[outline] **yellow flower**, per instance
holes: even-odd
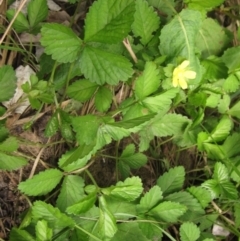
[[[172,82],[174,87],[180,86],[183,89],[187,89],[188,85],[187,86],[187,81],[190,79],[195,79],[196,77],[196,72],[194,71],[188,70],[187,67],[189,66],[190,62],[187,60],[185,60],[178,66],[174,69],[173,74],[173,82]]]

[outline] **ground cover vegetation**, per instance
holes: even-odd
[[[71,17],[66,24],[48,21],[49,10],[46,0],[30,0],[24,14],[20,5],[16,10],[7,7],[6,18],[1,25],[1,53],[13,52],[21,58],[11,64],[1,62],[0,73],[0,100],[3,104],[0,109],[0,165],[1,175],[12,179],[17,175],[12,188],[15,196],[25,204],[24,209],[17,212],[16,223],[1,232],[2,240],[8,236],[11,241],[45,241],[56,240],[85,241],[89,240],[120,241],[124,240],[139,241],[175,240],[188,241],[237,240],[240,236],[240,209],[239,194],[240,172],[240,135],[239,131],[240,107],[240,55],[239,6],[238,1],[208,0],[186,0],[182,1],[166,0],[102,0],[92,1],[70,0],[65,5],[71,9]],[[16,93],[17,79],[15,70],[20,64],[31,66],[32,72],[28,81],[17,85],[22,92],[18,99],[6,104]],[[35,133],[41,132],[41,139],[32,140],[26,133]],[[22,43],[19,39],[22,33],[29,33],[29,42]],[[5,207],[6,200],[1,195],[1,213]],[[43,52],[37,56],[35,51],[39,47],[43,48]],[[86,7],[78,22],[83,2]],[[35,148],[31,153],[26,151],[26,147]],[[2,216],[1,226],[7,225]],[[22,111],[18,111],[24,104],[26,108]],[[39,43],[33,39],[39,35]],[[46,149],[50,154],[45,157]],[[213,231],[217,228],[223,231]]]

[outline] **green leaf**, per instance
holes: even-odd
[[[160,17],[164,17],[164,21],[166,17],[167,20],[170,20],[175,13],[175,8],[176,2],[173,0],[168,0],[168,4],[166,4],[165,0],[148,0],[149,5],[151,5],[155,8],[157,8],[160,12],[161,10],[162,16]]]
[[[165,200],[179,203],[185,206],[186,206],[187,209],[183,216],[181,218],[182,221],[194,221],[205,214],[205,212],[201,205],[196,198],[195,198],[189,193],[185,191],[180,191],[182,192],[175,192],[165,197]]]
[[[229,110],[229,106],[231,101],[231,99],[229,95],[225,94],[219,102],[218,109],[219,113],[224,114]]]
[[[185,213],[187,209],[184,205],[178,203],[170,202],[172,201],[168,201],[161,203],[157,206],[151,210],[150,210],[148,214],[151,216],[152,216],[158,220],[160,220],[168,223],[172,223],[177,222],[180,217]]]
[[[119,81],[127,81],[130,76],[133,74],[132,65],[128,59],[120,55],[108,52],[105,51],[99,48],[95,48],[90,46],[86,46],[80,56],[80,67],[82,72],[90,81],[95,82],[100,85],[107,83],[111,85],[115,85],[119,83]]]
[[[160,24],[160,20],[153,8],[154,7],[148,5],[147,1],[143,0],[137,0],[136,3],[136,11],[134,15],[134,21],[132,25],[132,29],[135,36],[141,38],[140,40],[143,45],[145,45],[151,40],[153,36],[153,32],[157,30],[158,29]]]
[[[9,100],[14,94],[15,93],[16,83],[16,79],[15,72],[11,66],[9,65],[5,65],[0,68],[0,86],[1,84],[0,93],[0,102]]]
[[[208,205],[212,200],[210,192],[206,189],[199,186],[198,187],[192,186],[189,189],[188,187],[188,192],[196,198],[200,204],[201,204],[202,208],[206,208]]]
[[[220,5],[225,1],[223,0],[210,0],[212,1],[206,0],[184,0],[185,3],[187,3],[189,8],[198,9],[200,9],[211,10],[211,9]]]
[[[227,116],[223,116],[223,118],[221,119],[216,127],[211,133],[209,137],[206,141],[207,142],[218,142],[226,139],[226,138],[229,134],[232,128],[232,123],[231,119]]]
[[[88,80],[84,79],[80,79],[82,80],[78,80],[72,84],[67,88],[67,95],[72,98],[81,102],[83,102],[87,101],[92,98],[98,86],[96,83],[93,83]]]
[[[156,240],[154,239],[148,239],[143,231],[139,226],[139,224],[135,222],[131,222],[127,223],[120,223],[118,226],[118,230],[117,232],[111,240],[112,241],[121,241],[125,240],[138,241],[145,241]],[[156,241],[158,241],[157,239]]]
[[[224,53],[222,57],[222,60],[228,68],[229,70],[229,72],[233,72],[238,69],[240,68],[240,46],[236,47],[228,48]]]
[[[227,78],[227,74],[228,70],[227,68],[220,58],[218,58],[215,56],[211,56],[208,58],[203,60],[201,63],[204,66],[205,70],[204,76],[207,80],[208,79],[213,82],[214,81],[218,79]]]
[[[190,122],[190,121],[187,117],[177,114],[171,114],[171,113],[163,116],[160,120],[156,119],[150,123],[150,130],[155,136],[162,137],[166,136],[175,135],[177,136],[182,134],[184,130],[184,129]]]
[[[105,196],[106,201],[109,209],[116,219],[127,220],[129,220],[129,218],[133,218],[136,217],[136,204],[133,202],[125,201],[117,199],[113,197]]]
[[[13,137],[11,136],[7,138],[7,139],[0,143],[0,151],[7,152],[12,152],[17,150],[19,145],[18,146],[18,142],[16,138],[17,137]]]
[[[235,225],[238,226],[240,225],[240,203],[235,203],[234,206],[234,213],[235,221]]]
[[[227,137],[227,138],[224,143],[222,147],[224,151],[225,154],[226,152],[226,156],[229,158],[237,156],[239,153],[240,155],[240,135],[239,133],[235,133],[232,135]]]
[[[72,62],[77,59],[79,55],[82,48],[82,40],[74,33],[72,29],[66,26],[54,23],[47,23],[49,24],[44,24],[41,30],[41,36],[42,34],[41,43],[45,48],[45,52],[50,55],[52,55],[52,58],[57,61],[61,63],[65,63]]]
[[[157,113],[161,111],[163,112],[168,110],[169,109],[172,102],[171,100],[175,97],[178,91],[177,88],[173,88],[173,89],[168,90],[165,92],[159,95],[153,97],[149,97],[145,98],[142,102],[143,105],[153,112],[155,112]]]
[[[27,231],[15,228],[16,227],[13,227],[10,232],[10,241],[36,241],[34,237],[30,235]]]
[[[196,37],[202,23],[202,18],[200,12],[191,10],[185,9],[178,15],[168,24],[164,26],[161,32],[160,41],[160,46],[159,48],[162,54],[163,55],[167,55],[169,59],[171,59],[177,56],[181,56],[187,58],[191,62],[192,57],[195,53],[195,49],[194,49]]]
[[[214,169],[213,178],[214,179],[219,183],[225,182],[229,180],[229,175],[228,170],[225,165],[219,162],[218,162],[214,165]]]
[[[61,210],[59,211],[65,212],[66,208],[76,203],[82,198],[85,196],[84,191],[84,181],[82,177],[74,175],[67,175],[64,179],[61,188],[60,193],[57,199],[57,207]]]
[[[91,157],[91,155],[95,153],[97,149],[96,148],[96,143],[92,143],[94,144],[88,145],[85,144],[81,145],[75,149],[72,149],[66,153],[62,155],[62,156],[59,160],[59,161],[58,165],[63,169],[68,172],[84,167],[88,161]]]
[[[72,124],[75,132],[77,132],[77,134],[76,138],[80,145],[83,144],[89,145],[90,144],[94,143],[96,140],[98,129],[102,121],[100,118],[94,115],[92,115],[88,114],[90,115],[80,116],[72,118]]]
[[[85,31],[84,42],[97,42],[113,44],[121,41],[127,36],[130,31],[130,26],[133,21],[134,5],[134,1],[132,0],[126,1],[122,1],[108,0],[108,3],[104,0],[98,0],[92,4],[86,18],[85,23]]]
[[[145,68],[141,76],[136,79],[135,86],[135,93],[137,97],[137,98],[141,100],[155,92],[158,88],[160,84],[159,70],[157,68],[156,64],[153,62],[148,62],[145,64]],[[141,1],[143,0],[139,0]]]
[[[161,229],[156,224],[149,222],[143,223],[145,222],[140,222],[139,225],[139,227],[144,235],[150,240],[158,241],[162,241],[163,234]]]
[[[39,220],[36,225],[36,241],[48,241],[52,239],[52,234],[53,236],[52,229],[48,228],[48,225],[46,220]]]
[[[50,137],[54,135],[55,135],[59,128],[59,113],[60,112],[56,111],[55,112],[51,117],[47,123],[46,127],[45,128],[44,133],[46,137]]]
[[[6,154],[2,152],[0,152],[0,170],[5,170],[10,171],[18,169],[27,164],[27,160],[25,158],[13,156]]]
[[[59,231],[66,227],[70,227],[73,228],[74,224],[75,224],[73,220],[69,217],[63,213],[60,212],[58,208],[53,207],[53,206],[42,201],[35,201],[32,207],[32,214],[33,220],[37,220],[35,221],[41,220],[45,220],[48,222],[48,226],[53,229],[56,229],[53,231]]]
[[[147,158],[144,154],[140,153],[135,153],[135,147],[132,143],[125,148],[123,152],[119,158],[120,162],[123,162],[131,168],[136,169],[141,167],[147,163]],[[132,151],[133,149],[133,153]]]
[[[140,203],[137,207],[138,213],[145,213],[147,212],[159,203],[162,199],[163,198],[161,188],[157,186],[154,186],[141,198]]]
[[[180,233],[181,241],[196,241],[200,236],[200,231],[198,227],[193,223],[189,222],[185,222],[187,223],[183,223],[180,228]]]
[[[124,180],[124,182],[121,181],[117,182],[116,186],[114,186],[107,188],[102,189],[102,192],[105,194],[111,196],[109,197],[114,197],[120,199],[129,201],[133,201],[134,200],[140,196],[143,190],[142,182],[140,178],[136,176],[133,177],[129,178],[128,178]]]
[[[96,201],[97,197],[97,193],[96,192],[92,192],[94,193],[91,193],[87,196],[81,199],[76,203],[68,207],[66,211],[69,214],[74,214],[76,215],[87,212],[90,208],[92,208],[94,204]]]
[[[237,200],[239,197],[237,188],[229,181],[225,181],[227,182],[222,182],[220,183],[221,195],[225,198],[233,200]]]
[[[60,171],[56,169],[48,169],[44,171],[43,171],[38,174],[33,176],[33,178],[22,182],[18,185],[18,189],[22,192],[30,196],[33,196],[44,195],[48,193],[54,189],[61,180],[63,175],[64,174]]]
[[[29,23],[31,27],[34,27],[39,23],[47,18],[48,12],[48,8],[47,1],[45,0],[32,0],[28,5],[28,17]]]
[[[223,84],[223,88],[227,93],[236,92],[238,90],[239,86],[239,81],[237,77],[235,75],[231,74],[226,78],[226,79]]]
[[[228,44],[229,40],[222,27],[214,20],[210,18],[208,18],[204,20],[200,30],[199,31],[196,41],[196,45],[197,47],[201,52],[204,59],[212,55],[219,55],[224,48]],[[208,3],[212,1],[207,1]]]
[[[102,196],[99,197],[100,215],[98,225],[99,231],[103,240],[108,240],[112,238],[117,231],[117,227],[115,218],[108,208],[107,205],[105,198]]]
[[[240,111],[239,113],[240,105],[240,101],[238,101],[233,107],[232,106],[228,112],[228,114],[234,117],[238,117],[236,118],[240,119]]]
[[[22,12],[19,12],[16,19],[15,20],[13,24],[13,28],[14,28],[16,32],[20,33],[25,31],[29,29],[30,27],[26,17],[25,16]],[[9,9],[8,11],[7,9],[6,15],[9,21],[11,21],[13,18],[16,12],[16,10],[14,9]]]
[[[112,97],[113,99],[112,93],[110,89],[104,86],[103,86],[99,88],[95,96],[95,103],[94,101],[97,110],[100,112],[104,112],[108,110],[110,108],[112,101]]]
[[[167,172],[166,172],[161,176],[157,179],[157,184],[161,189],[164,194],[164,195],[177,191],[181,190],[184,182],[185,176],[185,171],[183,167],[184,166],[177,166],[179,167],[172,168]]]

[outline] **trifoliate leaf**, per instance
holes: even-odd
[[[63,213],[60,212],[58,208],[53,207],[53,206],[42,201],[35,201],[32,207],[32,216],[34,220],[45,220],[47,221],[50,228],[52,228],[57,229],[54,231],[59,231],[66,227],[73,227],[75,223],[74,222],[72,219]]]
[[[240,111],[239,113],[240,105],[240,101],[239,101],[232,107],[231,108],[228,112],[228,114],[234,117],[238,117],[236,118],[240,119]]]
[[[20,33],[26,31],[27,29],[28,31],[30,27],[26,17],[25,16],[22,12],[19,12],[16,19],[14,20],[13,24],[13,28],[14,28],[16,32]],[[6,15],[9,21],[11,21],[13,18],[16,12],[16,10],[14,9],[9,9],[8,11],[7,9]]]
[[[204,20],[200,30],[199,31],[196,41],[196,46],[201,52],[204,59],[212,55],[214,55],[218,56],[227,44],[228,44],[229,40],[222,27],[214,20],[210,18],[208,18]],[[211,1],[207,1],[208,3]]]
[[[177,166],[179,167],[172,168],[157,179],[157,184],[161,189],[164,195],[177,191],[181,190],[184,182],[185,176],[185,171],[183,167],[181,166]]]
[[[228,48],[224,53],[222,57],[222,60],[228,68],[229,70],[229,72],[233,72],[238,69],[240,68],[240,46],[236,47]]]
[[[94,204],[96,201],[97,197],[97,193],[95,192],[94,192],[81,199],[76,203],[68,207],[67,208],[66,212],[69,214],[74,214],[76,215],[87,212],[90,208],[92,208]]]
[[[84,191],[84,181],[82,177],[74,175],[67,175],[64,179],[62,184],[61,187],[60,193],[57,199],[57,207],[61,210],[59,211],[65,212],[66,208],[76,203],[82,198],[85,196]]]
[[[187,223],[183,223],[180,228],[180,233],[181,241],[196,241],[200,236],[200,231],[198,227],[197,228],[196,224],[189,222],[185,222]]]
[[[38,174],[33,176],[33,178],[22,182],[18,185],[18,189],[22,192],[30,196],[35,196],[44,195],[48,193],[54,189],[63,177],[63,173],[60,171],[56,169],[48,169],[44,171],[43,171]]]
[[[35,241],[35,238],[26,231],[24,230],[18,229],[14,227],[13,227],[10,232],[10,239],[11,241],[15,240],[22,241]]]
[[[102,121],[101,119],[94,115],[92,115],[88,114],[90,115],[80,116],[72,118],[72,123],[74,130],[77,134],[76,138],[80,145],[85,143],[86,145],[91,144],[95,142],[96,140],[98,129]]]
[[[200,0],[202,1],[196,0],[184,0],[185,3],[187,3],[189,8],[198,9],[207,10],[211,10],[213,8],[218,6],[224,2],[224,0],[210,0],[212,1],[206,0]]]
[[[84,42],[91,42],[112,43],[116,43],[123,40],[127,35],[130,30],[131,23],[133,22],[134,4],[134,0],[125,1],[121,1],[109,0],[107,2],[104,0],[98,0],[92,4],[86,18],[85,23],[85,31]]]
[[[177,203],[169,201],[167,201],[162,203],[161,203],[157,206],[149,211],[148,214],[159,220],[159,219],[163,221],[168,223],[172,223],[177,222],[180,217],[185,213],[187,209],[184,205]]]
[[[83,51],[80,57],[80,67],[82,72],[90,81],[95,82],[100,85],[107,83],[111,85],[115,85],[119,83],[119,81],[127,81],[130,76],[133,74],[132,65],[128,59],[120,55],[104,51],[102,49],[89,46],[86,46]]]
[[[66,26],[54,23],[49,23],[42,26],[41,32],[42,36],[41,41],[40,39],[41,43],[45,48],[45,52],[50,55],[52,55],[52,58],[57,61],[61,63],[65,63],[72,62],[77,59],[79,55],[82,48],[82,40],[74,33],[72,29]]]
[[[138,35],[141,39],[140,40],[143,45],[145,45],[152,39],[153,35],[152,35],[154,31],[155,31],[159,28],[160,20],[153,8],[154,7],[148,5],[147,1],[143,0],[137,0],[136,3],[136,11],[134,15],[134,21],[132,25],[132,29],[135,36],[138,37]]]
[[[0,93],[0,102],[9,100],[14,94],[15,93],[16,83],[16,78],[15,73],[13,69],[10,65],[5,65],[0,68],[0,86],[1,84]]]
[[[0,170],[5,170],[10,171],[18,169],[22,167],[27,164],[27,160],[23,159],[25,158],[13,156],[6,154],[2,152],[0,152]]]
[[[141,100],[155,92],[158,88],[160,84],[159,70],[157,68],[156,64],[152,62],[147,62],[145,66],[145,68],[141,76],[136,79],[135,86],[135,93],[137,97],[137,98]],[[143,0],[139,0],[141,1]]]
[[[72,98],[81,102],[84,102],[92,98],[98,86],[96,83],[93,83],[88,80],[84,79],[80,79],[82,80],[79,80],[70,85],[67,89],[67,95]]]
[[[188,190],[190,194],[194,196],[198,201],[201,204],[202,208],[206,208],[208,205],[212,200],[211,195],[209,191],[199,186],[198,187],[192,186],[188,189]]]
[[[110,108],[112,101],[112,97],[113,99],[112,93],[108,87],[102,86],[101,88],[100,86],[95,96],[95,103],[94,101],[97,110],[100,112],[104,112],[108,110]]]
[[[161,188],[157,186],[154,186],[141,198],[140,203],[137,207],[138,213],[145,213],[147,212],[159,203],[162,199],[163,198]]]
[[[100,214],[98,224],[99,231],[101,236],[103,240],[110,240],[114,235],[117,231],[117,229],[116,220],[114,216],[109,210],[105,199],[104,196],[100,196],[99,198]]]
[[[223,84],[223,88],[227,93],[236,92],[238,90],[239,86],[239,84],[240,84],[238,79],[235,75],[231,74],[226,78],[226,79]]]
[[[28,17],[29,23],[32,28],[36,26],[37,24],[46,19],[46,18],[48,14],[48,8],[47,1],[45,0],[34,0],[30,2],[29,1],[28,8]]]

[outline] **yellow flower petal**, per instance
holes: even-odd
[[[188,79],[195,79],[196,77],[196,73],[197,72],[188,70],[184,72],[184,77]]]
[[[185,78],[181,78],[183,79],[179,79],[179,86],[183,89],[187,89],[188,85],[187,86],[187,82]]]
[[[182,62],[178,67],[183,70],[186,69],[187,65],[188,67],[190,63],[190,61],[186,60]]]

